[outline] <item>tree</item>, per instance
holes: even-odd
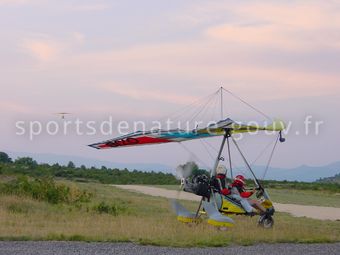
[[[52,165],[52,168],[57,169],[61,169],[61,165],[58,163],[56,163]]]
[[[196,173],[199,169],[198,165],[194,162],[193,161],[189,161],[182,165],[179,165],[176,169],[176,173],[179,178],[187,178],[196,174],[193,173]]]
[[[199,175],[205,175],[209,177],[210,175],[209,171],[205,170],[206,169],[201,169],[195,168],[194,170],[193,168],[192,175],[192,176]]]
[[[23,158],[19,158],[13,162],[17,165],[20,165],[29,167],[33,168],[37,166],[38,165],[37,161],[36,161],[29,157],[21,157]]]
[[[67,166],[69,168],[75,169],[73,168],[75,168],[75,164],[71,161],[70,160]]]
[[[12,163],[12,159],[4,152],[0,152],[0,163]]]

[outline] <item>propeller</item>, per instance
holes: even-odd
[[[197,165],[193,162],[188,162],[183,165],[180,165],[176,167],[176,175],[177,179],[181,180],[182,183],[182,180],[187,178],[192,174],[193,170],[196,166]]]

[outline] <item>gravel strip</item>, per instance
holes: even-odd
[[[86,255],[121,255],[125,254],[138,255],[168,255],[172,254],[195,255],[225,255],[229,254],[246,255],[254,255],[258,254],[265,255],[288,255],[340,255],[340,243],[328,244],[260,244],[252,246],[236,246],[213,248],[173,248],[167,247],[145,246],[129,243],[95,243],[77,242],[55,241],[0,241],[0,255]]]

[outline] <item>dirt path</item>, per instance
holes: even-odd
[[[306,217],[315,219],[326,220],[340,220],[340,208],[329,207],[315,206],[311,206],[291,204],[286,204],[274,203],[275,209],[280,212],[286,212],[291,214],[297,217]],[[184,200],[199,201],[201,198],[193,194],[181,191],[170,190],[161,188],[145,186],[137,185],[113,185],[113,186],[120,188],[145,194],[153,196],[158,196],[162,197],[179,199]]]

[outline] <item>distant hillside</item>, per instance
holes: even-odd
[[[108,168],[104,166],[97,168],[93,167],[89,168],[83,165],[77,168],[71,160],[67,165],[40,163],[29,157],[23,157],[19,158],[14,161],[4,152],[0,152],[0,175],[4,176],[23,175],[38,178],[44,177],[45,178],[67,178],[65,179],[85,182],[90,181],[98,181],[102,183],[111,184],[178,184],[178,181],[175,176],[169,173],[155,172],[146,172],[134,170],[133,172],[126,169],[122,170],[115,168]]]
[[[158,163],[152,163],[148,164],[144,163],[120,163],[101,160],[70,155],[42,154],[37,153],[15,152],[7,152],[14,159],[27,156],[35,159],[39,163],[46,163],[51,164],[58,163],[65,166],[70,160],[77,166],[84,165],[87,167],[93,167],[99,168],[102,166],[109,168],[115,168],[122,169],[126,168],[130,170],[136,169],[137,170],[150,172],[151,171],[167,173],[174,173],[176,168]],[[278,168],[273,167],[268,170],[265,180],[273,180],[284,181],[282,180],[292,181],[313,182],[318,180],[321,178],[326,178],[340,173],[340,161],[328,165],[322,166],[311,166],[303,165],[292,169]],[[261,180],[266,167],[262,166],[253,166],[255,172]],[[245,167],[239,167],[241,170]]]
[[[340,184],[340,173],[336,174],[336,175],[332,177],[322,178],[317,181],[317,182],[326,183],[336,183]]]
[[[61,165],[67,165],[70,160],[77,166],[85,165],[87,167],[94,167],[99,168],[103,166],[110,168],[126,169],[132,170],[136,169],[137,170],[151,172],[151,171],[169,173],[173,172],[171,167],[166,165],[154,163],[153,164],[141,163],[124,163],[114,162],[102,160],[71,155],[62,155],[42,153],[13,152],[8,152],[11,158],[15,159],[19,157],[30,157],[35,159],[38,163],[42,163],[53,164],[57,163]]]
[[[296,181],[313,182],[319,180],[320,178],[324,178],[336,175],[336,174],[340,173],[340,161],[324,166],[310,166],[304,165],[294,168],[290,169],[278,168],[269,168],[269,169],[265,178],[267,180],[277,180],[284,181],[282,180],[292,181]],[[260,178],[262,178],[264,170],[264,167],[258,166],[254,166],[254,169]]]

